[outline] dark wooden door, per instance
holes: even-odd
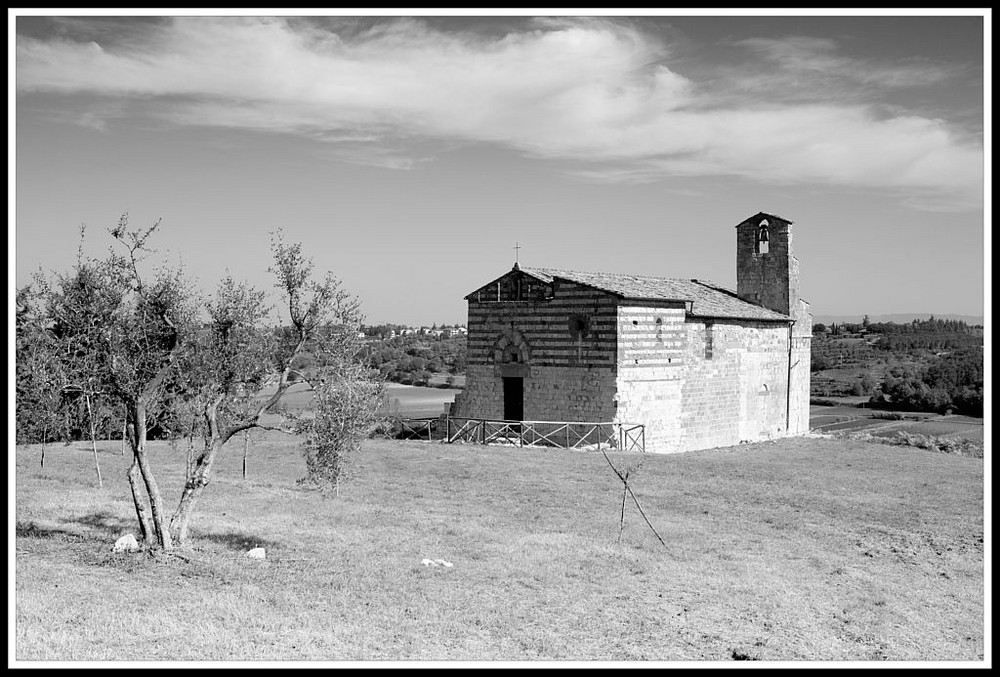
[[[504,420],[523,420],[523,377],[503,377],[504,406]]]

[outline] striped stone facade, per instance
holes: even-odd
[[[502,378],[523,378],[524,395],[522,420],[583,421],[612,421],[614,416],[617,340],[617,302],[611,294],[557,279],[549,289],[550,297],[542,295],[523,298],[531,281],[526,274],[513,271],[501,281],[508,291],[497,298],[496,283],[487,286],[480,302],[480,290],[469,296],[468,343],[466,387],[452,408],[452,415],[499,419],[504,417]],[[522,301],[515,298],[518,278],[522,284]]]

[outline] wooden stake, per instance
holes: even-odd
[[[627,475],[623,475],[612,463],[604,450],[601,450],[602,455],[604,456],[609,465],[618,477],[624,483],[625,491],[631,496],[644,520],[665,548],[666,544],[655,529],[646,515],[634,493],[628,485],[628,480]]]
[[[99,487],[102,488],[103,484],[102,477],[97,454],[96,441],[96,435],[90,399],[90,395],[86,395],[85,399],[89,418],[93,453],[95,462],[95,466],[99,483]]]
[[[620,526],[618,538],[618,543],[620,543],[622,537],[624,526],[624,522],[625,510],[627,495],[627,491],[623,489],[623,496],[621,510]]]
[[[247,460],[249,449],[250,440],[249,437],[250,430],[248,429],[244,431],[244,453],[243,460],[242,473],[243,479],[246,479],[247,473]]]

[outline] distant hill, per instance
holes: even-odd
[[[873,323],[886,323],[893,322],[899,324],[908,323],[915,319],[920,320],[926,320],[932,317],[939,319],[962,321],[969,325],[984,325],[984,316],[977,316],[950,314],[914,314],[899,314],[869,315],[869,321]],[[813,322],[828,325],[832,323],[859,323],[863,320],[864,314],[858,315],[834,316],[819,315],[813,317]]]

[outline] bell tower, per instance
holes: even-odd
[[[798,263],[792,254],[792,244],[791,221],[761,212],[737,224],[737,294],[744,300],[793,317],[798,299]]]
[[[788,343],[787,428],[788,434],[800,434],[809,431],[810,353],[811,347],[812,317],[808,303],[799,296],[799,263],[792,253],[792,222],[776,215],[760,212],[737,225],[737,294],[742,299],[788,316],[794,321],[789,328]]]

